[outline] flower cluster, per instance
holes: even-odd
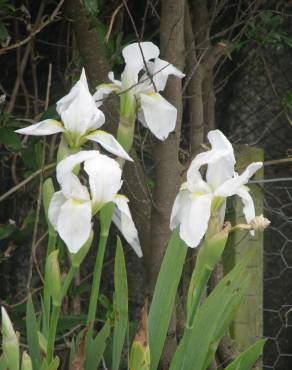
[[[72,153],[58,163],[56,171],[60,190],[54,193],[49,206],[48,216],[51,223],[69,249],[70,253],[77,253],[90,237],[92,226],[92,217],[108,203],[112,201],[116,205],[112,220],[140,258],[142,253],[137,231],[133,222],[128,205],[128,200],[125,196],[118,194],[122,184],[122,170],[120,164],[114,159],[102,154],[96,150],[81,151],[81,146],[89,140],[97,143],[110,153],[125,160],[133,161],[121,144],[111,134],[99,129],[105,122],[104,114],[99,108],[102,104],[101,100],[112,91],[121,92],[124,100],[121,109],[126,115],[127,111],[135,118],[137,113],[138,119],[154,133],[159,139],[165,139],[175,127],[176,117],[176,108],[171,105],[157,92],[164,89],[167,81],[168,75],[172,74],[182,79],[184,75],[172,65],[158,58],[159,48],[150,42],[145,42],[138,44],[133,44],[123,48],[123,54],[126,64],[121,81],[114,80],[112,71],[109,76],[113,83],[109,85],[101,85],[93,96],[90,93],[84,68],[80,78],[67,95],[57,102],[56,108],[61,120],[47,119],[16,131],[21,134],[38,136],[62,133],[64,139]],[[85,173],[87,182],[83,184],[80,180],[81,170]],[[144,75],[138,81],[138,75],[144,69]]]
[[[226,198],[237,194],[243,202],[243,212],[248,224],[255,218],[255,210],[253,201],[249,193],[249,189],[245,185],[254,174],[258,170],[262,167],[262,162],[257,162],[250,164],[242,174],[238,175],[235,171],[235,160],[233,148],[231,144],[221,131],[217,130],[213,130],[208,133],[208,139],[212,147],[209,151],[198,154],[192,162],[187,174],[187,181],[182,184],[180,191],[176,197],[172,211],[170,226],[173,229],[180,225],[180,235],[187,245],[193,248],[198,246],[206,232],[211,215],[218,213],[222,224],[224,220],[226,204]],[[199,170],[203,165],[207,165],[206,176],[206,182],[203,178]],[[251,233],[255,233],[252,229]]]

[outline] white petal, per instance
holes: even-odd
[[[76,253],[84,244],[88,239],[90,234],[91,228],[91,202],[80,203],[73,200],[69,200],[61,207],[58,222],[57,229],[61,238],[65,243],[69,249],[70,253]]]
[[[88,139],[98,143],[99,144],[109,152],[117,156],[126,160],[133,161],[132,159],[124,149],[114,137],[114,136],[101,130],[97,130],[87,136]]]
[[[243,208],[243,212],[245,216],[247,223],[250,223],[251,221],[255,216],[255,209],[253,200],[249,192],[249,189],[245,186],[243,186],[237,190],[236,194],[240,197],[242,201],[244,206]]]
[[[118,87],[119,87],[120,89],[122,84],[121,81],[115,79],[114,76],[114,72],[112,71],[111,70],[108,74],[108,79],[114,84]]]
[[[221,185],[225,181],[233,177],[234,173],[235,158],[233,148],[231,144],[221,131],[217,130],[213,130],[208,133],[208,138],[211,144],[212,148],[211,150],[198,154],[192,162],[187,174],[188,181],[192,181],[192,178],[197,176],[197,172],[198,172],[201,166],[208,164],[207,172],[206,176],[208,184],[214,189]]]
[[[160,140],[165,140],[168,136],[170,132],[174,131],[176,123],[177,113],[177,109],[173,106],[158,93],[152,93],[150,94],[140,94],[140,100],[141,106],[138,112],[138,119],[144,126],[149,128],[152,133]]]
[[[144,61],[147,62],[151,59],[156,59],[159,55],[159,48],[151,42],[141,42],[140,44],[138,43],[133,43],[125,47],[122,52],[124,59],[126,64],[129,65],[138,70],[138,72],[142,69],[144,65]]]
[[[80,201],[88,201],[90,198],[88,190],[86,186],[82,185],[78,177],[72,173],[67,173],[62,179],[61,185],[62,191],[64,195],[67,199],[71,198]]]
[[[122,74],[122,83],[123,89],[126,89],[138,82],[138,76],[139,72],[143,69],[145,65],[150,59],[154,59],[158,57],[159,53],[159,48],[151,42],[143,42],[139,43],[134,43],[127,46],[122,51],[123,55],[126,65],[124,70]]]
[[[67,157],[63,160],[59,162],[56,169],[57,177],[57,181],[61,184],[64,177],[72,172],[75,166],[83,162],[87,159],[91,158],[95,158],[99,156],[101,154],[97,151],[95,150],[92,150],[88,151],[81,151],[75,154],[73,154]]]
[[[16,130],[15,132],[26,135],[38,136],[49,135],[61,132],[64,132],[64,128],[60,122],[52,119],[47,119],[45,120],[40,122],[21,129]]]
[[[80,135],[80,136],[102,126],[105,120],[104,114],[98,109],[92,96],[89,91],[84,70],[83,71],[80,80],[74,85],[68,94],[57,102],[57,110],[61,117],[66,130],[72,133]]]
[[[97,158],[93,158],[86,160],[84,164],[84,168],[86,172],[89,176],[89,182],[93,203],[100,206],[109,202],[113,200],[116,195],[122,184],[121,178],[122,174],[122,171],[118,163],[113,159],[101,154]]]
[[[170,221],[170,227],[172,230],[176,228],[182,221],[184,213],[188,211],[188,208],[190,204],[190,195],[189,191],[185,189],[181,189],[177,195],[174,202],[171,214]]]
[[[221,131],[217,129],[218,130],[213,130],[209,131],[207,137],[212,146],[212,149],[218,151],[222,150],[228,152],[233,153],[233,149],[232,145],[226,137]]]
[[[210,218],[211,210],[211,205],[212,197],[211,193],[206,195],[198,196],[190,200],[190,204],[187,212],[183,216],[182,222],[180,228],[180,236],[186,243],[189,247],[193,248],[197,247],[200,242],[204,236],[208,227],[208,222]]]
[[[61,207],[66,201],[66,199],[62,191],[59,191],[54,193],[50,202],[48,212],[48,217],[50,222],[55,229],[57,229],[58,220],[60,212]]]
[[[115,84],[109,83],[111,84],[102,84],[98,86],[97,85],[96,91],[93,96],[94,99],[97,107],[101,106],[103,104],[103,100],[110,94],[113,92],[119,92],[120,90],[120,88]]]
[[[138,257],[142,257],[142,251],[139,239],[137,230],[132,219],[128,205],[128,199],[123,196],[119,195],[113,200],[117,206],[115,209],[113,216],[113,221],[117,227],[121,232],[127,241],[131,246],[138,256]]]
[[[167,82],[168,77],[169,75],[173,75],[179,78],[183,78],[185,75],[178,69],[171,64],[166,61],[159,58],[155,58],[154,62],[148,62],[147,65],[148,69],[151,74],[157,91],[163,91]]]
[[[262,162],[255,162],[251,164],[250,164],[242,174],[224,182],[221,186],[216,189],[215,194],[216,195],[226,197],[231,196],[237,193],[238,189],[240,189],[242,185],[245,185],[248,181],[254,174],[254,173],[262,167]]]

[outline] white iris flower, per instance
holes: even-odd
[[[180,235],[189,247],[196,248],[207,231],[209,219],[213,213],[218,211],[222,222],[224,220],[226,204],[226,198],[237,194],[243,202],[243,212],[248,224],[255,216],[255,210],[253,201],[249,193],[249,189],[245,185],[254,174],[258,170],[262,167],[262,162],[257,162],[250,164],[242,174],[238,175],[234,170],[235,162],[233,147],[226,137],[218,130],[213,130],[208,133],[208,139],[213,149],[195,156],[187,173],[187,180],[182,186],[175,200],[172,211],[170,226],[173,229],[180,225]],[[206,181],[204,181],[199,171],[202,165],[207,165],[206,177]]]
[[[113,221],[123,234],[125,238],[135,251],[140,258],[142,253],[137,232],[130,213],[128,205],[128,199],[124,196],[117,194],[121,187],[122,183],[121,177],[122,171],[118,163],[113,159],[101,154],[95,150],[89,151],[81,151],[66,158],[57,165],[57,180],[62,189],[54,194],[50,203],[48,215],[51,223],[67,246],[71,253],[77,253],[79,250],[89,238],[92,227],[91,221],[93,216],[108,202],[113,202],[117,205],[114,214]],[[79,179],[74,173],[74,168],[83,163],[84,165],[84,170],[88,177],[89,189],[81,183]]]
[[[61,122],[53,119],[48,119],[15,131],[20,134],[38,136],[55,134],[62,132],[68,144],[72,148],[78,148],[88,140],[96,142],[102,146],[108,151],[124,159],[131,160],[129,156],[118,142],[111,134],[99,129],[105,123],[105,118],[103,112],[98,109],[88,87],[85,71],[83,68],[81,76],[77,83],[73,86],[69,93],[57,102],[57,111],[61,118]]]
[[[135,43],[126,46],[122,51],[125,62],[125,68],[121,76],[121,81],[115,80],[113,72],[110,72],[108,76],[112,83],[99,85],[94,97],[99,107],[102,103],[102,99],[112,92],[121,93],[121,117],[133,116],[138,109],[138,120],[154,134],[158,139],[163,140],[167,138],[170,132],[175,129],[177,114],[177,109],[161,96],[158,92],[164,90],[169,75],[173,75],[182,79],[185,75],[171,64],[159,58],[159,48],[151,42],[143,42],[139,44]],[[148,72],[152,75],[151,79],[148,75]],[[142,70],[142,75],[139,79],[139,75]]]

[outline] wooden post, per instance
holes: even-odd
[[[253,238],[248,231],[239,231],[231,234],[229,238],[223,258],[223,266],[225,274],[233,268],[236,263],[251,250],[255,250],[256,252],[254,257],[247,267],[247,271],[251,276],[251,285],[231,327],[230,333],[235,342],[240,353],[257,340],[263,336],[263,232],[257,232]],[[243,145],[236,147],[237,172],[240,173],[252,162],[263,161],[263,150]],[[246,222],[243,213],[243,206],[239,197],[236,196],[231,198],[227,205],[226,220],[231,221],[232,225]],[[255,203],[256,215],[263,214],[263,194],[260,186],[256,184],[249,185],[250,193]],[[254,179],[259,180],[263,178],[263,169],[255,174]],[[262,369],[262,365],[259,361],[255,369],[259,370]]]

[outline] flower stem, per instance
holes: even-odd
[[[95,264],[92,284],[91,288],[91,292],[88,312],[87,319],[87,325],[93,322],[95,318],[98,297],[103,263],[106,245],[109,233],[109,230],[111,223],[112,216],[114,208],[114,204],[109,202],[100,212],[100,219],[101,229],[98,248]]]
[[[47,347],[47,351],[46,358],[47,366],[48,364],[49,366],[53,359],[54,347],[55,340],[57,328],[58,320],[60,311],[60,307],[54,305],[52,311],[52,313],[50,323],[49,333]]]
[[[54,347],[55,340],[58,322],[60,311],[60,306],[53,305],[52,314],[50,320],[50,324],[48,336],[47,352],[46,359],[47,364],[49,365],[53,359]],[[77,267],[73,266],[71,266],[66,277],[64,282],[62,286],[62,299],[64,298],[78,269]]]

